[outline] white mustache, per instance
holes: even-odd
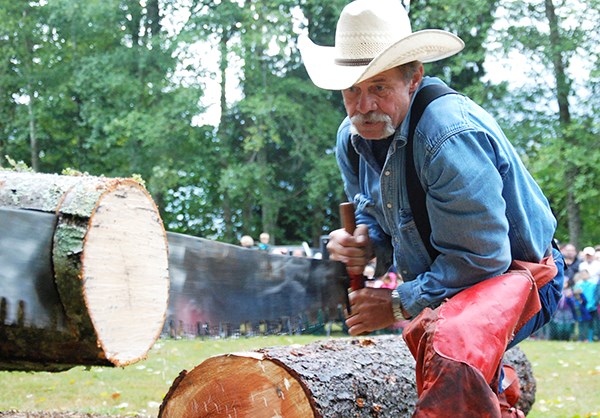
[[[391,125],[392,121],[391,117],[385,114],[376,112],[370,112],[366,114],[357,114],[351,117],[351,122],[354,124],[371,123],[382,122],[390,123]]]
[[[351,124],[350,129],[350,133],[354,135],[359,134],[358,130],[356,126],[361,124],[368,123],[384,122],[385,126],[380,139],[385,138],[395,133],[395,127],[393,126],[391,117],[387,114],[375,112],[370,112],[366,114],[362,114],[358,113],[350,118]]]

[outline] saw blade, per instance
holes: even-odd
[[[0,299],[1,303],[0,324],[42,328],[59,327],[65,323],[64,312],[54,280],[51,255],[53,238],[57,218],[54,214],[32,210],[16,209],[0,207]]]
[[[200,335],[219,333],[230,334],[232,330],[251,327],[256,333],[261,327],[282,332],[299,331],[341,317],[348,302],[348,277],[344,265],[335,261],[271,254],[261,251],[175,233],[168,233],[170,279],[171,277],[170,300],[166,328],[170,333]]]
[[[198,335],[230,334],[247,326],[263,332],[288,332],[311,329],[329,320],[341,318],[348,303],[348,278],[345,267],[339,262],[273,254],[186,235],[169,232],[167,236],[169,245],[170,299],[165,330]],[[0,207],[0,325],[43,328],[64,329],[67,321],[54,280],[51,253],[57,218],[54,214],[38,211]]]

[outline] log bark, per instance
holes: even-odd
[[[344,338],[321,341],[300,347],[291,346],[264,349],[253,352],[222,355],[209,358],[190,371],[182,371],[172,385],[160,407],[159,418],[242,417],[264,418],[279,417],[293,418],[322,417],[411,417],[417,398],[414,370],[415,362],[401,336],[389,335],[355,339]],[[531,408],[535,395],[535,382],[530,365],[522,351],[517,347],[507,353],[505,360],[514,367],[520,377],[524,394],[518,407],[527,413]]]
[[[167,238],[157,208],[145,188],[133,179],[111,178],[88,176],[68,176],[0,171],[0,207],[23,211],[33,211],[57,214],[51,253],[53,276],[41,279],[47,281],[42,299],[51,299],[53,290],[58,294],[55,306],[43,307],[52,319],[46,323],[36,323],[36,313],[28,311],[36,300],[17,300],[0,292],[1,305],[0,326],[0,369],[37,370],[58,370],[77,365],[125,366],[143,358],[159,336],[166,318],[169,284]],[[31,277],[23,277],[18,286],[26,286]],[[10,314],[19,309],[19,314]]]

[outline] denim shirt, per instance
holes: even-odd
[[[350,123],[347,117],[338,128],[336,154],[348,198],[355,203],[357,224],[366,224],[379,262],[389,259],[405,281],[397,288],[402,305],[413,317],[426,307],[436,308],[447,298],[474,284],[507,271],[512,260],[539,261],[545,254],[553,238],[556,222],[546,198],[491,115],[463,95],[449,94],[434,101],[426,108],[415,130],[413,141],[415,165],[422,186],[426,192],[426,204],[432,229],[431,243],[441,253],[432,261],[417,231],[408,200],[405,178],[405,147],[411,110],[395,132],[382,170],[376,161],[367,140],[355,135],[350,139],[360,157],[358,177],[346,155]],[[436,78],[425,77],[420,87],[442,81]]]

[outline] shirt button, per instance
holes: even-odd
[[[392,173],[388,170],[384,172],[385,176],[388,176]]]
[[[390,209],[392,208],[392,204],[391,203],[387,203],[386,207],[387,205],[387,208],[391,208]]]

